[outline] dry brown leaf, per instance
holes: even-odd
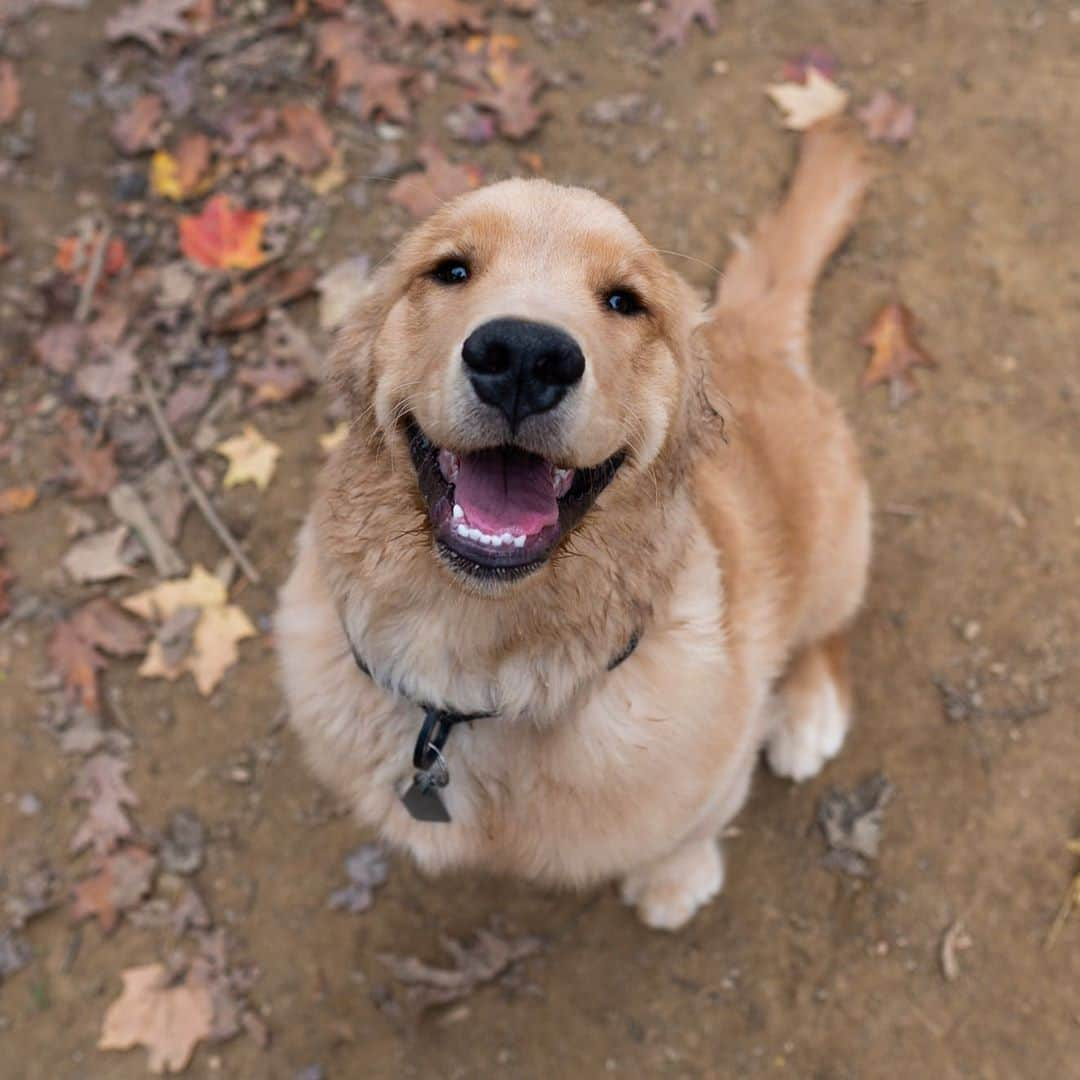
[[[532,64],[506,60],[494,89],[482,92],[474,99],[477,105],[489,109],[496,114],[499,132],[506,137],[515,140],[524,138],[537,130],[546,113],[533,102],[543,85],[543,81]]]
[[[125,808],[136,806],[139,802],[124,778],[130,767],[126,761],[107,753],[98,753],[84,763],[76,779],[73,791],[73,799],[88,802],[87,816],[72,840],[71,850],[76,853],[91,845],[98,855],[106,855],[132,834],[132,827]]]
[[[89,602],[75,612],[69,621],[74,630],[84,641],[113,656],[124,657],[141,653],[146,647],[147,634],[142,624],[122,610],[116,603],[106,597],[99,597]]]
[[[228,292],[222,294],[220,299],[215,298],[209,306],[208,324],[213,333],[233,333],[253,328],[263,321],[269,309],[286,305],[307,295],[315,287],[317,272],[313,266],[290,268],[275,264],[245,280],[231,283]]]
[[[199,1042],[209,1038],[213,1032],[214,1008],[211,990],[207,985],[187,979],[174,985],[164,964],[154,963],[124,970],[122,994],[110,1007],[106,1014],[98,1047],[103,1050],[126,1050],[141,1045],[149,1051],[148,1066],[152,1073],[179,1072],[186,1068]]]
[[[856,111],[856,116],[863,125],[869,140],[895,144],[904,144],[910,139],[914,131],[916,116],[915,107],[909,103],[904,103],[888,90],[878,90],[867,103]]]
[[[192,35],[195,26],[184,18],[185,14],[195,6],[196,0],[138,0],[105,21],[105,32],[108,42],[116,42],[126,39],[138,40],[156,52],[164,52],[166,36],[187,37]]]
[[[19,79],[13,62],[5,59],[0,61],[0,124],[7,124],[15,120],[21,106],[21,88]]]
[[[0,491],[0,517],[22,512],[30,508],[36,503],[38,494],[36,487],[27,485],[5,488]]]
[[[34,350],[36,357],[51,370],[60,375],[67,375],[73,370],[78,362],[84,339],[84,329],[79,323],[67,322],[53,325],[44,330],[34,342]]]
[[[802,131],[823,120],[841,113],[846,109],[850,95],[815,68],[810,66],[807,70],[805,84],[791,83],[780,83],[767,87],[766,93],[783,112],[785,126],[790,129]]]
[[[916,367],[937,367],[937,362],[921,345],[915,337],[915,319],[910,309],[902,303],[889,303],[879,311],[868,331],[861,340],[861,344],[874,350],[862,378],[862,388],[869,388],[883,382],[888,383],[891,407],[897,408],[919,391],[911,370]]]
[[[425,167],[423,172],[407,174],[399,179],[390,190],[388,199],[407,209],[416,219],[426,217],[454,197],[476,187],[482,182],[483,174],[479,167],[472,165],[455,165],[434,145],[426,144],[418,149],[418,155]]]
[[[138,365],[138,360],[130,343],[103,350],[105,357],[101,362],[81,365],[75,375],[75,385],[83,396],[99,404],[104,404],[116,398],[124,398],[131,394]]]
[[[325,167],[332,159],[334,152],[333,133],[322,114],[307,104],[294,102],[280,107],[279,116],[284,132],[270,142],[272,155],[280,157],[304,173],[314,173]]]
[[[95,874],[75,884],[71,917],[77,923],[93,916],[98,919],[103,932],[108,933],[115,927],[121,915],[137,906],[152,889],[157,860],[151,853],[139,847],[127,847],[104,858]]]
[[[656,34],[653,45],[654,51],[658,52],[670,46],[683,47],[692,24],[696,19],[707,33],[712,34],[716,32],[719,24],[714,0],[661,0],[663,6],[654,19],[653,24]]]
[[[79,701],[86,710],[95,714],[100,706],[97,683],[97,672],[105,666],[105,662],[94,646],[80,635],[70,622],[62,622],[54,629],[47,651],[53,668],[62,680],[70,695]]]
[[[415,26],[427,32],[441,31],[462,27],[477,30],[486,29],[486,22],[482,10],[473,4],[459,0],[381,0],[397,24],[403,31]]]
[[[118,472],[115,460],[115,447],[108,443],[95,446],[83,431],[76,412],[69,410],[60,417],[61,439],[60,450],[66,462],[66,472],[75,485],[74,496],[79,497],[97,497],[106,495],[117,482]]]
[[[111,129],[111,136],[118,149],[126,155],[134,155],[152,149],[157,146],[159,139],[159,127],[164,114],[164,107],[161,98],[154,94],[146,94],[139,97],[128,110],[117,117]]]
[[[111,580],[133,575],[132,569],[122,556],[122,551],[129,532],[127,525],[120,525],[115,528],[88,536],[76,542],[63,557],[62,566],[75,582],[86,584]]]
[[[881,773],[870,776],[849,793],[830,790],[822,798],[818,806],[817,821],[825,838],[828,850],[823,862],[829,867],[856,877],[869,877],[880,846],[883,812],[892,797],[894,788]]]

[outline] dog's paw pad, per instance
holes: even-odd
[[[779,722],[766,747],[766,755],[770,767],[775,774],[800,782],[817,774],[827,762],[837,754],[842,746],[848,729],[849,717],[838,696],[833,681],[824,681],[818,692],[810,697],[800,698],[795,715],[785,715]]]
[[[703,905],[714,899],[723,886],[724,870],[722,855],[716,842],[710,839],[680,852],[656,866],[630,875],[622,881],[620,891],[623,901],[636,909],[639,918],[650,928],[671,931],[677,930],[684,926]]]

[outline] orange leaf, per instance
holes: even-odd
[[[861,344],[874,350],[862,379],[862,387],[868,388],[883,382],[889,383],[891,405],[895,408],[918,392],[911,369],[918,366],[937,367],[937,361],[923,348],[914,335],[914,316],[910,309],[902,303],[892,303],[884,306],[876,316],[870,328],[861,340]]]
[[[99,239],[99,234],[95,233],[93,237],[87,239],[75,236],[64,237],[57,242],[56,267],[63,272],[72,276],[75,281],[80,284],[85,280],[93,254]],[[103,278],[118,275],[128,265],[128,257],[123,238],[113,236],[108,242],[103,267]]]
[[[188,258],[199,265],[213,269],[249,269],[261,265],[267,258],[260,245],[267,216],[263,211],[249,211],[235,207],[228,196],[221,194],[211,198],[199,214],[182,217],[179,224],[181,249]]]
[[[37,489],[32,486],[17,486],[0,490],[0,517],[26,510],[33,506],[37,499]]]

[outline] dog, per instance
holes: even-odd
[[[809,308],[815,280],[857,214],[871,173],[856,135],[832,121],[806,132],[788,195],[731,257],[709,308],[614,205],[596,194],[538,179],[503,181],[456,198],[414,229],[373,277],[332,350],[330,381],[347,406],[347,434],[323,470],[276,617],[276,639],[291,718],[314,772],[387,842],[411,852],[426,872],[469,866],[574,888],[613,879],[647,926],[675,930],[721,890],[725,873],[718,836],[744,803],[761,750],[776,773],[800,781],[816,773],[842,746],[852,709],[845,641],[863,596],[870,554],[870,498],[852,437],[836,401],[813,382],[808,351]]]

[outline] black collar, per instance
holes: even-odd
[[[450,817],[437,791],[449,783],[449,774],[442,752],[453,728],[458,724],[491,717],[495,713],[485,712],[463,713],[458,710],[411,699],[398,688],[390,687],[391,691],[408,700],[422,711],[423,717],[411,760],[416,771],[411,787],[402,795],[402,801],[415,819],[434,822],[450,822]],[[385,688],[357,649],[342,617],[342,626],[350,651],[358,669],[376,684]],[[612,671],[629,658],[639,644],[640,632],[635,632],[621,651],[612,658],[606,666],[608,672]]]

